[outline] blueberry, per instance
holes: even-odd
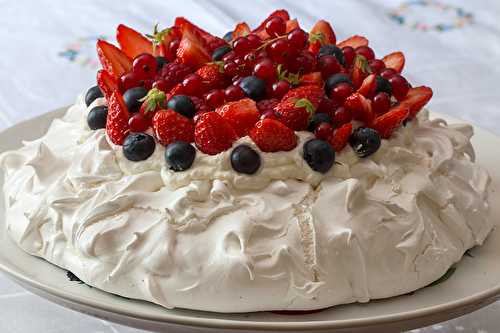
[[[325,86],[325,90],[328,95],[333,87],[334,87],[338,84],[344,82],[349,84],[352,85],[352,81],[351,80],[346,74],[338,73],[330,76],[326,81]]]
[[[230,42],[232,39],[232,37],[233,31],[228,31],[223,37],[223,38],[226,42]]]
[[[354,130],[349,139],[349,142],[353,149],[359,157],[366,157],[376,152],[379,148],[381,144],[381,139],[379,134],[376,130],[369,128],[365,128],[361,127]]]
[[[168,63],[168,61],[165,57],[161,56],[156,56],[157,70],[160,70],[164,65]]]
[[[303,157],[310,167],[317,172],[324,173],[328,172],[333,165],[335,160],[335,152],[331,146],[325,141],[317,139],[311,139],[304,144],[303,149]]]
[[[319,124],[323,122],[330,123],[331,123],[331,118],[328,114],[324,113],[315,113],[311,118],[309,123],[308,130],[312,132],[314,131]]]
[[[253,174],[259,170],[261,163],[261,159],[259,154],[255,150],[250,147],[246,145],[239,145],[232,151],[230,157],[232,166],[234,170],[240,173],[249,174]]]
[[[133,161],[138,161],[145,160],[152,155],[155,149],[155,141],[153,137],[145,133],[136,132],[138,133],[130,133],[125,139],[123,145],[123,151],[124,155],[128,160]]]
[[[224,45],[220,47],[219,47],[213,51],[212,56],[212,60],[215,61],[221,61],[224,55],[232,50],[230,46],[228,45]]]
[[[97,106],[91,109],[88,114],[87,117],[87,122],[90,129],[95,130],[103,128],[107,127],[106,126],[106,122],[107,118],[108,110],[107,106],[101,105],[103,106]]]
[[[341,49],[334,45],[329,44],[327,45],[322,45],[320,49],[318,54],[318,58],[319,58],[325,55],[331,55],[335,56],[337,60],[341,65],[345,65],[345,60],[343,52]]]
[[[139,100],[143,98],[147,95],[147,90],[143,87],[136,87],[128,89],[123,95],[123,98],[129,112],[132,113],[138,112],[142,104],[143,103]]]
[[[195,105],[191,99],[191,98],[185,95],[175,95],[169,100],[167,104],[167,108],[172,109],[178,113],[186,117],[191,118],[193,117],[196,112],[196,108]]]
[[[265,81],[255,76],[247,76],[241,80],[240,84],[239,84],[242,89],[248,97],[256,101],[259,101],[265,98],[266,92],[266,86]]]
[[[86,92],[85,99],[86,106],[89,106],[92,102],[98,98],[103,97],[103,93],[102,92],[98,86],[93,86]]]
[[[392,87],[389,81],[381,76],[377,74],[376,79],[376,93],[381,92],[386,92],[390,96],[392,93]]]
[[[195,158],[196,152],[195,148],[190,144],[186,142],[182,141],[177,141],[170,144],[166,147],[165,154],[165,159],[171,170],[176,171],[183,171],[189,169],[193,163]]]

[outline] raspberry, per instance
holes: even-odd
[[[195,96],[190,96],[191,99],[195,107],[197,113],[199,112],[201,113],[208,112],[211,110],[203,99]]]
[[[155,80],[163,80],[165,85],[165,92],[170,90],[179,83],[181,83],[185,77],[191,73],[192,71],[190,67],[186,65],[181,63],[172,62],[163,66],[161,70],[157,75]]]
[[[274,113],[274,108],[278,105],[280,101],[277,99],[267,99],[265,100],[264,100],[257,102],[257,107],[260,113],[261,114]]]

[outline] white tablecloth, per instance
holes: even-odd
[[[163,27],[171,25],[175,16],[185,15],[211,32],[221,35],[234,26],[235,22],[246,20],[253,27],[275,8],[287,8],[293,16],[298,17],[302,26],[309,29],[318,18],[324,18],[332,22],[339,40],[356,33],[367,36],[379,56],[394,50],[404,50],[407,60],[405,74],[413,84],[425,84],[431,86],[436,94],[429,105],[433,110],[459,117],[499,134],[500,116],[497,106],[500,89],[500,2],[495,0],[483,1],[432,1],[428,0],[408,1],[395,0],[339,1],[187,1],[152,0],[148,1],[118,1],[18,0],[14,1],[0,0],[0,130],[23,120],[73,102],[76,96],[94,83],[97,63],[94,46],[96,37],[103,36],[113,40],[115,27],[121,22],[145,32],[149,32],[156,21]],[[30,332],[53,333],[59,332],[86,333],[109,332],[113,333],[140,332],[136,330],[108,323],[59,307],[26,292],[0,275],[0,332],[26,333]],[[499,332],[500,302],[472,314],[452,321],[412,332]]]

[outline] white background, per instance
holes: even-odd
[[[78,94],[95,84],[95,36],[104,35],[113,40],[115,26],[124,23],[144,32],[150,32],[155,22],[159,22],[161,27],[171,26],[175,16],[185,16],[214,34],[222,35],[240,21],[244,20],[254,27],[275,8],[287,8],[292,17],[297,17],[304,28],[309,29],[319,17],[331,21],[339,41],[355,33],[366,36],[379,57],[394,50],[404,50],[407,62],[404,74],[415,85],[426,84],[434,89],[434,99],[429,103],[432,110],[461,118],[500,135],[500,111],[497,104],[500,92],[500,1],[460,1],[446,0],[439,2],[462,8],[473,15],[473,21],[463,27],[447,31],[421,30],[397,23],[389,17],[389,13],[400,6],[401,0],[379,1],[221,1],[169,1],[165,0],[137,1],[74,1],[62,0],[24,1],[0,0],[0,130],[23,120],[73,102]],[[140,331],[104,322],[64,309],[26,292],[0,275],[0,332],[13,333],[39,332],[44,333],[68,332],[75,333],[127,333]],[[499,332],[500,303],[497,303],[470,315],[445,323],[412,332],[467,332],[488,333]],[[457,11],[431,5],[410,6],[403,14],[407,22],[419,22],[433,27],[436,23],[454,24]]]

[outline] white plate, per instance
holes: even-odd
[[[0,269],[27,289],[52,301],[72,309],[104,319],[144,329],[173,332],[241,332],[246,331],[279,332],[342,332],[363,331],[388,333],[424,326],[456,317],[478,309],[500,298],[500,229],[496,228],[483,246],[472,251],[474,257],[465,256],[458,265],[455,274],[444,283],[418,291],[414,294],[362,304],[354,304],[334,307],[317,313],[294,315],[283,315],[265,312],[244,314],[222,314],[184,310],[167,310],[151,303],[125,299],[67,279],[65,271],[43,260],[24,253],[5,235],[3,198],[0,198]],[[19,124],[0,133],[0,152],[21,146],[21,141],[37,138],[45,132],[51,120],[63,114],[63,108]],[[500,147],[500,138],[478,128],[472,142],[476,148],[479,163],[489,170],[493,178],[493,189],[500,189],[500,156],[496,147]],[[492,216],[500,217],[500,190],[491,193]]]

